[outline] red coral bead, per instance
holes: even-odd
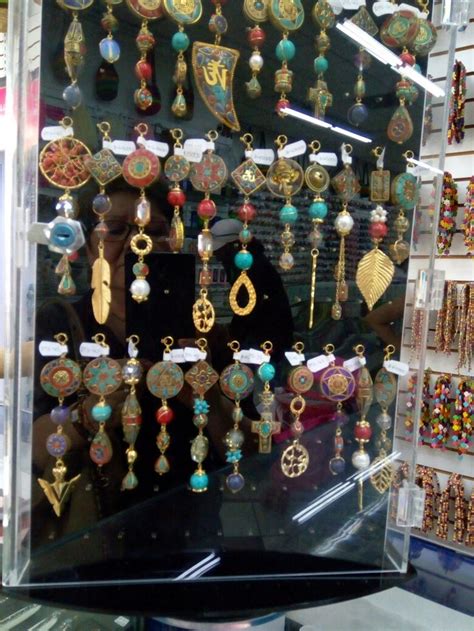
[[[266,37],[265,32],[259,26],[249,29],[247,35],[247,39],[250,45],[254,47],[260,47],[265,41]]]
[[[408,52],[405,52],[401,53],[400,58],[403,62],[411,66],[412,66],[416,63],[416,59],[415,58],[412,54],[407,51]]]
[[[368,425],[356,425],[354,431],[354,435],[356,439],[365,440],[370,440],[370,439],[372,435],[372,428]]]
[[[238,216],[241,221],[249,223],[255,218],[256,214],[256,209],[252,204],[248,203],[244,203],[239,207],[238,211]]]
[[[151,65],[147,62],[143,60],[139,60],[135,66],[135,71],[136,77],[140,80],[145,80],[147,83],[151,81],[152,75],[152,69]]]
[[[173,189],[169,191],[167,196],[167,200],[171,205],[176,206],[182,207],[186,201],[186,197],[184,193],[181,189]]]
[[[382,222],[374,222],[370,224],[369,231],[370,236],[375,239],[379,239],[384,237],[387,235],[388,229],[386,223]]]
[[[172,409],[166,406],[162,406],[157,410],[156,415],[156,419],[158,423],[164,425],[168,424],[172,421],[174,417],[174,413]]]
[[[202,219],[211,219],[215,216],[217,211],[216,206],[213,200],[207,199],[203,199],[199,204],[197,210],[198,215]]]
[[[281,110],[290,106],[290,102],[286,99],[280,99],[277,103],[275,108],[277,113],[281,116],[285,116],[282,114]]]

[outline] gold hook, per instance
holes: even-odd
[[[206,137],[207,137],[209,141],[213,142],[216,141],[219,135],[217,131],[215,130],[211,130],[207,132]]]
[[[226,344],[233,352],[239,352],[240,348],[240,345],[238,341],[236,340],[234,340]]]
[[[104,121],[97,124],[97,127],[102,134],[103,136],[103,140],[107,141],[111,141],[111,139],[109,133],[111,130],[111,124],[106,121]]]
[[[71,127],[72,127],[73,123],[72,117],[66,116],[59,121],[60,126],[64,128],[65,129]]]
[[[304,343],[300,341],[294,344],[292,348],[298,353],[302,353],[304,350]]]
[[[347,143],[345,145],[344,143],[344,148],[345,152],[349,155],[351,155],[353,148],[351,144]]]
[[[394,345],[390,344],[384,348],[385,355],[384,357],[384,361],[389,360],[392,355],[394,354],[396,349]]]
[[[183,137],[183,131],[179,128],[175,128],[170,130],[170,131],[172,137],[175,142],[175,147],[182,147],[181,141]]]
[[[168,353],[171,351],[171,348],[174,342],[174,340],[172,336],[166,336],[160,340],[163,345],[165,346],[165,352]]]
[[[372,153],[376,158],[380,158],[383,152],[384,148],[385,147],[379,146],[378,146],[373,149],[372,148]]]
[[[141,137],[144,137],[148,132],[148,125],[145,123],[142,122],[135,126],[134,130],[138,132]]]
[[[407,161],[411,161],[414,157],[414,152],[410,150],[407,150],[406,152],[402,154],[406,159]]]
[[[268,356],[273,349],[273,345],[272,342],[267,340],[260,345],[260,347],[264,352]]]
[[[238,139],[246,146],[246,150],[252,150],[253,135],[250,133],[246,133]]]
[[[312,151],[313,154],[318,153],[321,148],[321,143],[317,140],[313,140],[309,145]]]
[[[305,409],[306,405],[305,399],[304,399],[300,394],[295,397],[294,397],[290,403],[290,410],[293,415],[298,417],[302,414]]]
[[[63,333],[59,333],[55,335],[54,334],[54,338],[59,344],[64,345],[68,342],[68,338],[67,334]]]
[[[334,353],[335,349],[334,345],[332,344],[326,344],[323,348],[324,351],[329,355]]]
[[[357,345],[353,347],[353,349],[359,357],[363,356],[365,351],[365,349],[364,345],[360,344],[357,344]]]
[[[275,139],[275,143],[279,149],[283,149],[287,143],[288,141],[288,139],[286,135],[281,134]]]
[[[126,338],[127,343],[128,342],[130,342],[135,346],[139,343],[140,339],[138,335],[134,334],[133,334]]]
[[[99,345],[103,347],[106,347],[107,345],[105,340],[107,339],[103,333],[98,333],[93,336],[92,337],[93,341]]]
[[[201,350],[204,353],[207,347],[207,340],[204,338],[200,338],[196,340],[196,344],[200,351]]]

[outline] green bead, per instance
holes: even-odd
[[[310,205],[309,210],[309,214],[311,219],[318,219],[322,220],[326,217],[328,213],[328,209],[327,204],[323,201],[315,201]]]
[[[241,270],[249,270],[253,263],[253,257],[251,253],[245,250],[241,250],[235,255],[234,260],[236,267]]]
[[[285,204],[280,211],[280,220],[282,224],[294,224],[298,217],[298,211],[296,207],[291,204]]]
[[[270,363],[265,363],[260,365],[257,372],[259,377],[263,382],[270,381],[274,378],[275,374],[275,367]]]
[[[249,243],[252,237],[251,231],[247,228],[244,228],[240,231],[239,236],[240,242],[245,244]]]
[[[317,74],[324,73],[328,70],[329,65],[327,60],[326,57],[322,56],[318,56],[318,57],[314,59],[314,69]]]
[[[276,45],[275,53],[279,61],[290,61],[295,55],[295,47],[292,41],[287,39],[283,39]]]
[[[110,417],[112,413],[112,409],[110,405],[106,403],[101,403],[94,405],[91,411],[93,419],[98,422],[103,422],[107,421]]]
[[[190,42],[188,35],[185,32],[179,31],[173,35],[171,42],[173,49],[177,52],[183,52],[187,50],[189,46]]]

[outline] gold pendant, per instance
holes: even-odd
[[[281,468],[284,475],[290,478],[300,477],[307,470],[309,463],[309,454],[306,448],[302,444],[295,440],[293,444],[286,448],[283,453],[281,459]]]
[[[170,231],[169,236],[169,242],[170,248],[172,252],[180,252],[184,245],[184,239],[185,235],[184,230],[184,224],[180,216],[179,212],[173,216],[171,223]]]
[[[245,271],[242,271],[238,278],[234,283],[229,294],[229,301],[232,311],[239,316],[245,316],[250,314],[256,306],[256,291],[250,279]],[[243,286],[247,290],[248,298],[247,304],[241,307],[238,303],[237,298],[239,291]]]
[[[213,305],[207,298],[208,293],[206,289],[201,289],[199,298],[194,302],[192,315],[195,328],[201,333],[206,333],[211,330],[215,322],[215,311]]]
[[[42,479],[38,479],[38,482],[51,505],[56,515],[60,517],[63,509],[70,496],[71,493],[80,477],[80,474],[76,476],[69,481],[65,481],[67,469],[62,460],[58,460],[53,470],[54,482],[52,483]]]
[[[104,247],[102,241],[99,246],[99,256],[94,262],[92,269],[92,275],[91,286],[93,290],[92,299],[92,304],[94,316],[98,324],[104,324],[108,318],[111,300],[111,294],[110,283],[111,279],[110,270],[110,266],[104,255]]]
[[[393,465],[389,460],[388,462],[386,455],[378,455],[372,462],[372,466],[376,471],[370,477],[370,481],[373,487],[381,494],[385,493],[390,487],[394,478],[395,472]],[[385,460],[386,464],[382,468],[378,469],[377,465]]]
[[[372,310],[373,306],[386,290],[389,286],[393,278],[395,268],[393,263],[388,256],[383,253],[377,246],[364,256],[358,264],[356,276],[356,283],[367,304],[369,310]]]
[[[371,172],[370,183],[370,199],[374,202],[386,202],[390,200],[390,171],[388,170],[378,169]]]

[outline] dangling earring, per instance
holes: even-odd
[[[173,186],[168,193],[167,200],[174,208],[173,216],[171,223],[169,239],[170,249],[174,252],[180,252],[184,244],[184,226],[180,212],[186,202],[186,198],[185,194],[180,186],[180,182],[188,177],[190,169],[190,163],[184,155],[183,148],[181,141],[183,137],[183,133],[181,129],[175,129],[169,130],[174,141],[173,155],[168,157],[164,165],[164,174]]]
[[[317,265],[319,254],[319,250],[323,237],[320,231],[320,226],[328,213],[328,206],[320,194],[329,188],[330,177],[326,169],[317,162],[317,155],[321,146],[318,140],[310,142],[310,148],[313,150],[309,157],[310,164],[305,171],[305,182],[309,189],[315,194],[313,200],[309,208],[309,215],[312,221],[313,228],[309,235],[308,239],[311,245],[311,253],[312,263],[311,276],[310,305],[308,329],[312,329],[314,324],[314,315]]]
[[[323,74],[328,70],[329,65],[326,56],[331,44],[326,31],[334,26],[336,18],[331,6],[327,0],[318,0],[314,6],[312,12],[312,17],[315,24],[320,27],[320,32],[315,39],[315,43],[318,51],[318,57],[315,58],[313,64],[314,70],[317,76],[316,84],[308,90],[307,100],[313,104],[315,118],[324,119],[327,108],[332,106],[333,100],[333,96],[329,91]]]
[[[111,405],[107,403],[106,397],[116,391],[122,385],[122,368],[117,361],[106,356],[109,352],[105,336],[100,333],[92,337],[93,341],[104,349],[104,355],[94,359],[87,364],[83,372],[83,379],[84,385],[90,393],[98,396],[99,400],[92,408],[91,413],[93,420],[97,422],[99,426],[98,430],[91,443],[89,453],[92,461],[100,468],[111,460],[113,454],[112,445],[105,429],[106,423],[111,417],[113,411]]]
[[[273,379],[276,371],[274,365],[270,362],[273,345],[271,341],[266,341],[260,345],[265,355],[265,359],[259,367],[257,371],[257,375],[263,384],[263,389],[259,397],[262,407],[259,421],[252,421],[252,433],[258,434],[258,452],[267,454],[271,452],[273,434],[281,432],[281,423],[275,421],[273,411],[274,395],[271,389],[270,383]]]
[[[62,333],[55,335],[57,350],[60,354],[58,358],[48,362],[43,368],[40,375],[40,382],[43,389],[47,394],[58,399],[58,405],[53,408],[50,413],[50,419],[56,426],[56,431],[48,436],[46,446],[48,453],[57,459],[53,468],[54,483],[43,479],[37,480],[57,516],[60,517],[73,489],[80,478],[80,474],[68,481],[65,480],[67,469],[63,459],[68,449],[69,443],[67,437],[64,433],[63,428],[64,423],[70,418],[70,408],[64,404],[64,399],[77,392],[81,384],[81,370],[77,363],[66,357],[68,350],[67,346],[68,336]]]
[[[249,196],[263,186],[265,182],[265,177],[251,157],[253,151],[252,146],[253,134],[245,134],[240,139],[246,146],[245,154],[247,158],[231,174],[232,179],[239,190],[244,196],[244,201],[239,210],[239,215],[243,215],[243,228],[238,236],[241,243],[241,250],[234,256],[234,262],[237,268],[241,270],[238,279],[234,282],[229,295],[229,302],[232,310],[236,315],[245,316],[252,312],[256,304],[256,294],[255,289],[247,274],[253,263],[253,256],[247,249],[248,244],[253,238],[247,224],[255,217],[255,210],[249,201]],[[248,297],[246,306],[240,306],[237,299],[241,287],[245,287]]]
[[[102,27],[108,35],[99,42],[99,51],[101,56],[105,63],[101,64],[100,71],[111,73],[118,78],[115,84],[116,88],[119,79],[113,64],[119,60],[121,51],[118,42],[114,39],[113,34],[118,28],[118,21],[113,14],[113,0],[106,0],[107,11],[104,13],[100,23]],[[117,96],[117,89],[112,90],[108,89],[106,93],[101,92],[97,84],[96,89],[97,95],[104,100],[111,101]]]
[[[67,73],[71,81],[70,85],[65,88],[62,95],[67,106],[74,110],[82,103],[82,94],[77,82],[78,77],[84,66],[85,54],[86,50],[85,45],[85,40],[82,26],[78,18],[78,12],[87,9],[93,4],[93,0],[83,0],[80,3],[75,0],[61,0],[60,6],[64,9],[72,11],[72,21],[70,24],[64,40],[64,58]]]
[[[416,177],[411,173],[407,171],[398,175],[393,179],[391,187],[391,193],[392,203],[399,208],[399,214],[394,223],[394,227],[397,233],[397,238],[395,242],[389,246],[389,254],[394,262],[399,265],[405,261],[408,257],[410,252],[410,245],[404,238],[404,234],[410,227],[409,221],[405,215],[406,212],[413,211],[418,203],[419,195],[419,185]],[[414,157],[414,153],[408,151],[403,154],[407,161],[407,167],[410,163],[410,158]]]
[[[145,234],[145,228],[151,220],[151,205],[145,194],[145,188],[151,185],[160,175],[161,167],[158,157],[143,146],[141,146],[126,157],[123,164],[123,177],[128,184],[140,190],[140,196],[135,205],[135,222],[138,227],[138,233],[131,238],[130,247],[132,251],[138,258],[132,269],[136,278],[130,286],[130,291],[134,300],[139,303],[147,300],[150,292],[150,286],[146,278],[149,272],[148,266],[144,262],[144,257],[152,251],[153,243],[150,237]],[[148,125],[141,123],[135,129],[143,139],[148,131]]]
[[[356,384],[357,388],[356,400],[358,412],[360,417],[355,426],[354,431],[354,437],[359,446],[357,451],[352,454],[352,464],[357,470],[362,471],[366,470],[370,464],[370,457],[365,448],[366,444],[370,441],[372,434],[372,429],[367,419],[367,415],[373,400],[374,392],[374,386],[372,378],[365,364],[365,358],[364,356],[365,348],[362,344],[358,344],[354,349],[359,359],[360,366]],[[359,510],[363,510],[363,479],[359,479],[358,486],[358,506]]]
[[[182,369],[171,358],[171,348],[174,342],[172,336],[168,336],[160,340],[165,346],[163,361],[156,363],[149,370],[146,378],[148,390],[156,397],[161,399],[161,406],[155,413],[156,420],[160,425],[160,430],[156,442],[160,455],[155,463],[154,470],[160,475],[166,474],[170,469],[169,461],[165,453],[170,445],[171,439],[167,429],[168,424],[174,419],[174,412],[168,405],[168,401],[179,394],[184,384],[184,377]]]
[[[370,177],[370,201],[378,203],[384,203],[390,201],[390,180],[391,176],[390,171],[384,168],[385,147],[379,146],[372,150],[372,154],[376,157],[377,162],[376,163],[377,169],[372,171]]]
[[[138,480],[133,469],[137,456],[135,445],[140,429],[142,423],[142,419],[141,415],[142,411],[136,395],[136,386],[140,381],[143,374],[143,370],[139,360],[137,359],[138,353],[137,345],[140,338],[136,335],[132,335],[127,339],[129,358],[122,370],[122,376],[124,383],[130,387],[121,412],[124,440],[129,446],[126,451],[128,467],[128,471],[122,481],[121,490],[132,490],[136,488],[138,484]]]
[[[249,64],[252,75],[251,79],[245,83],[246,91],[249,98],[256,99],[261,95],[262,89],[257,77],[262,68],[264,63],[260,48],[265,41],[266,37],[264,30],[259,26],[268,20],[268,6],[266,2],[261,2],[258,0],[244,0],[243,10],[245,15],[254,25],[252,28],[247,28],[247,40],[249,44],[253,49],[249,60]]]
[[[108,232],[107,225],[104,220],[112,208],[110,197],[106,194],[105,186],[122,175],[122,167],[109,149],[104,148],[92,156],[84,158],[85,165],[100,187],[99,193],[94,198],[92,202],[92,209],[100,220],[94,230],[99,238],[98,249],[98,256],[93,264],[91,286],[93,290],[92,297],[92,306],[95,319],[100,324],[104,324],[109,316],[111,298],[110,279],[110,266],[104,255],[104,240]],[[110,142],[110,124],[106,122],[101,122],[97,126],[103,136],[103,142]]]
[[[197,467],[190,479],[190,486],[192,491],[198,493],[207,491],[208,483],[208,476],[203,468],[202,464],[208,454],[209,444],[207,437],[202,433],[208,422],[209,403],[203,398],[207,391],[218,381],[219,377],[218,373],[205,361],[207,345],[206,338],[200,338],[195,342],[205,359],[200,359],[186,372],[184,377],[186,381],[191,387],[195,396],[193,408],[194,413],[193,422],[198,430],[198,434],[193,440],[191,444],[191,457],[193,461],[197,463]]]
[[[55,209],[59,215],[45,227],[45,233],[50,251],[60,253],[62,257],[55,271],[61,278],[57,292],[62,295],[74,295],[77,290],[71,275],[69,256],[73,254],[84,245],[85,239],[81,223],[75,219],[78,211],[77,205],[70,192],[83,186],[89,181],[91,176],[85,166],[84,159],[92,155],[85,144],[73,137],[72,120],[69,116],[61,119],[60,124],[64,131],[62,136],[49,142],[42,150],[39,157],[39,167],[42,174],[49,183],[64,190],[64,194],[58,199]]]
[[[281,242],[283,246],[283,252],[280,257],[279,262],[280,267],[285,271],[292,269],[294,265],[294,259],[291,253],[291,249],[295,242],[291,227],[296,223],[298,216],[298,211],[296,207],[292,205],[292,196],[296,194],[301,190],[304,180],[304,174],[300,165],[294,160],[284,157],[284,148],[287,143],[287,137],[284,135],[279,135],[275,141],[278,148],[278,158],[269,168],[266,176],[267,186],[270,192],[277,197],[285,199],[285,204],[280,210],[280,223],[284,225],[284,230],[281,236]]]
[[[240,428],[240,424],[243,418],[243,412],[240,406],[240,402],[249,396],[253,390],[254,386],[254,376],[252,370],[247,366],[239,362],[239,355],[240,345],[236,340],[228,343],[229,348],[233,351],[235,362],[224,368],[220,376],[219,382],[222,392],[230,399],[234,402],[234,408],[232,414],[233,424],[233,428],[226,433],[224,441],[227,447],[226,456],[226,462],[233,465],[233,471],[226,477],[226,486],[231,492],[235,493],[242,490],[245,484],[244,476],[239,472],[239,463],[242,457],[242,453],[241,449],[244,442],[244,435]]]

